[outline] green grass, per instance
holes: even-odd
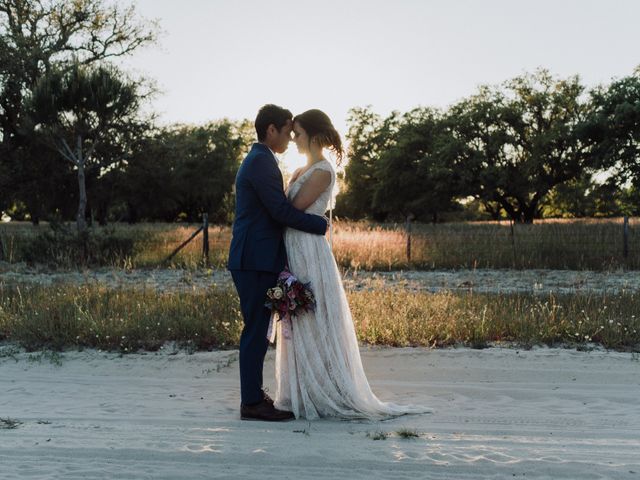
[[[378,431],[371,432],[367,432],[366,434],[367,438],[371,438],[373,440],[385,440],[388,438],[389,434],[388,432],[385,432],[381,430],[376,430]]]
[[[595,343],[611,349],[637,349],[640,344],[640,294],[605,295],[585,294],[539,296],[528,294],[484,294],[443,292],[435,294],[428,293],[398,292],[388,289],[373,290],[350,294],[350,304],[359,338],[364,343],[398,346],[427,345],[432,347],[462,345],[478,348],[501,342],[517,343],[524,346],[543,345],[562,345],[577,346]]]
[[[414,429],[405,428],[401,428],[395,432],[398,437],[405,439],[419,438],[419,436],[418,432]]]
[[[71,347],[88,347],[126,352],[141,350],[155,351],[167,342],[174,342],[188,349],[197,350],[232,347],[238,345],[242,324],[236,292],[213,288],[196,294],[174,293],[159,293],[152,291],[113,289],[97,286],[58,286],[54,287],[0,287],[0,340],[4,339],[17,342],[29,350],[45,348],[59,350]]]
[[[543,297],[519,294],[423,293],[386,288],[370,291],[349,291],[348,295],[358,339],[364,344],[394,346],[427,346],[431,347],[464,346],[479,348],[502,343],[519,345],[526,348],[537,345],[589,348],[595,344],[614,350],[640,351],[640,294],[598,295],[551,295]],[[0,286],[0,339],[20,344],[28,350],[47,349],[57,350],[88,347],[114,351],[156,350],[169,341],[190,350],[238,347],[242,325],[238,299],[234,289],[217,287],[187,293],[86,286],[59,285],[50,287],[18,286]]]
[[[0,418],[0,430],[4,430],[17,429],[21,424],[22,426],[22,422],[19,421],[14,419],[8,418]]]
[[[622,219],[595,219],[543,220],[531,225],[516,225],[512,228],[508,222],[467,222],[443,224],[417,224],[412,227],[412,260],[407,260],[407,236],[402,225],[339,221],[334,224],[334,251],[337,263],[344,269],[365,270],[487,268],[505,268],[528,269],[534,268],[608,270],[620,268],[640,269],[640,218],[631,218],[629,228],[629,256],[623,257],[623,232]],[[195,224],[119,224],[96,228],[90,236],[88,252],[83,252],[83,246],[68,235],[52,235],[46,223],[36,227],[23,223],[0,224],[0,261],[41,263],[60,268],[72,268],[83,263],[121,268],[156,267],[200,226]],[[209,230],[210,250],[209,265],[214,268],[225,268],[231,235],[230,226],[211,226]],[[169,263],[176,268],[197,268],[202,266],[202,236],[198,235]]]

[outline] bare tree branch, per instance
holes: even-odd
[[[71,148],[69,146],[66,140],[67,139],[62,138],[61,141],[61,145],[63,146],[63,150],[62,150],[58,148],[58,150],[63,156],[65,158],[70,161],[73,165],[77,166],[77,159]]]

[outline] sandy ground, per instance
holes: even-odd
[[[586,352],[541,348],[529,351],[495,348],[483,350],[362,348],[363,362],[374,391],[384,400],[430,405],[434,414],[402,417],[382,422],[322,420],[311,422],[300,420],[279,424],[239,421],[237,351],[188,354],[165,349],[157,353],[125,355],[92,351],[64,353],[59,362],[40,353],[28,354],[8,345],[0,346],[0,418],[19,421],[12,430],[0,419],[0,477],[4,479],[209,479],[216,478],[305,479],[309,478],[426,479],[640,479],[640,360],[634,354],[599,351]],[[274,358],[270,350],[265,369],[267,384],[273,388]],[[416,431],[418,438],[402,439],[395,433],[403,427]],[[380,431],[390,434],[386,440],[373,440],[372,435]]]
[[[395,287],[420,291],[438,292],[445,290],[496,293],[530,293],[547,294],[551,292],[568,294],[584,292],[618,293],[640,291],[640,274],[636,271],[603,272],[560,270],[501,270],[484,269],[480,270],[365,272],[346,272],[343,277],[346,288],[356,290],[370,288]],[[207,288],[212,285],[232,286],[231,274],[224,270],[202,270],[194,271],[170,269],[130,270],[101,269],[69,272],[51,272],[19,265],[12,265],[0,262],[0,283],[11,284],[21,283],[51,285],[66,283],[85,284],[100,284],[114,287],[154,289],[160,291],[183,291]]]

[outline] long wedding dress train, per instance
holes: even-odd
[[[316,301],[315,311],[302,314],[293,318],[290,334],[284,335],[282,321],[275,322],[277,339],[276,354],[276,383],[275,404],[277,408],[292,411],[297,418],[315,419],[321,417],[356,418],[380,418],[411,413],[428,413],[428,408],[412,405],[399,405],[380,401],[371,390],[363,368],[353,321],[338,268],[326,237],[309,234],[288,227],[285,232],[285,242],[290,271],[302,282],[310,282]],[[329,161],[323,160],[313,165],[290,186],[288,197],[293,199],[308,176],[316,169],[330,170],[332,177],[331,185],[305,212],[323,215],[332,199],[332,194],[335,182],[335,172]]]

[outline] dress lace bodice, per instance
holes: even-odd
[[[336,179],[336,174],[334,169],[330,162],[324,159],[323,160],[316,162],[297,178],[289,188],[288,193],[288,197],[290,201],[294,199],[307,178],[310,176],[312,172],[318,169],[329,171],[331,174],[331,181],[329,186],[325,190],[304,212],[318,215],[322,215],[328,210],[330,205],[333,201],[333,195]]]

